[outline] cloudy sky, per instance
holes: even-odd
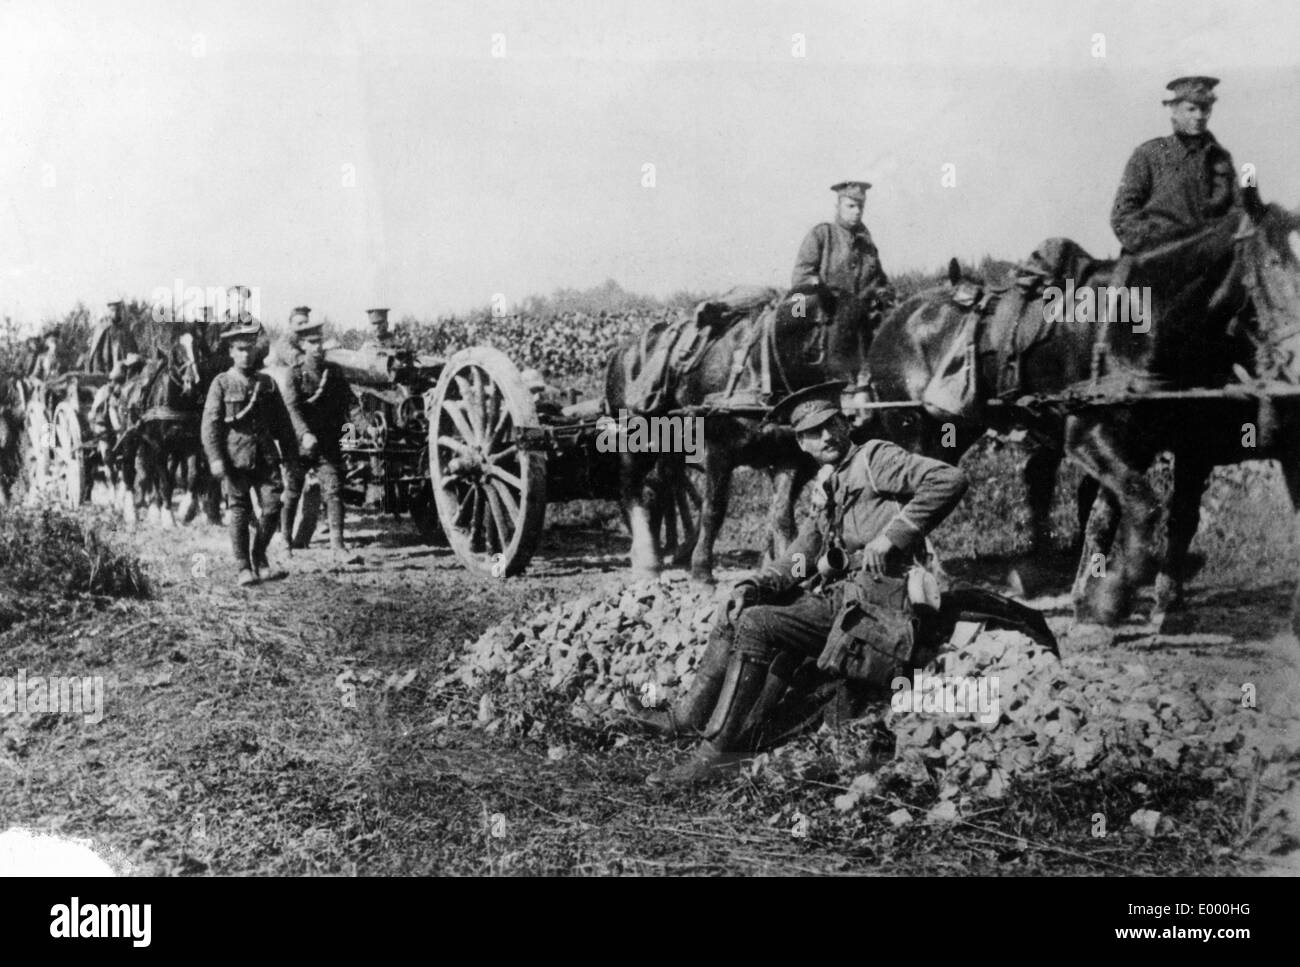
[[[1022,257],[1047,235],[1070,235],[1099,255],[1118,251],[1106,217],[1124,161],[1137,142],[1169,132],[1162,85],[1173,75],[1197,72],[1224,78],[1211,128],[1240,163],[1254,163],[1265,198],[1299,205],[1300,5],[1290,2],[1130,2],[857,0],[822,3],[689,0],[502,3],[215,0],[98,3],[0,2],[0,313],[31,325],[82,300],[95,305],[175,285],[257,285],[264,318],[279,320],[301,302],[346,325],[377,303],[420,317],[613,278],[634,291],[712,290],[740,282],[787,283],[795,249],[809,226],[831,215],[830,182],[851,177],[874,181],[866,216],[889,270],[937,267],[951,255]]]

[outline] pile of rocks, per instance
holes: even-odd
[[[1230,787],[1250,776],[1264,796],[1285,793],[1300,774],[1300,740],[1287,710],[1256,707],[1251,683],[1224,682],[1207,691],[1182,673],[1158,675],[1141,663],[1120,663],[1094,652],[1058,658],[1015,631],[986,631],[948,649],[889,704],[839,732],[840,754],[854,757],[853,741],[861,740],[863,759],[882,722],[896,738],[894,759],[858,778],[837,804],[847,811],[894,776],[915,784],[934,782],[939,798],[931,819],[955,818],[972,799],[1003,796],[1011,779],[1047,769],[1069,768],[1083,772],[1120,769],[1179,770]],[[690,684],[722,591],[698,588],[682,579],[635,583],[604,594],[571,600],[531,617],[494,626],[466,651],[454,676],[482,695],[489,720],[501,694],[541,687],[571,699],[571,713],[586,721],[622,704],[622,689],[633,688],[652,701],[667,701]],[[1158,829],[1160,818],[1154,810],[1133,822]],[[770,757],[800,756],[798,743]]]
[[[947,651],[906,690],[897,691],[889,710],[879,716],[897,740],[893,760],[857,778],[835,804],[846,811],[876,793],[885,781],[896,776],[912,784],[935,783],[939,798],[928,819],[955,819],[973,797],[1001,798],[1012,779],[1042,770],[1067,768],[1090,774],[1122,770],[1178,771],[1214,782],[1219,789],[1239,788],[1243,779],[1256,781],[1263,797],[1285,793],[1300,776],[1300,738],[1283,710],[1258,709],[1252,683],[1222,683],[1207,692],[1181,672],[1158,676],[1142,663],[1117,664],[1094,654],[1070,655],[1060,661],[1018,633],[993,631],[979,635],[967,645]],[[977,684],[976,702],[943,702],[959,682]],[[1150,835],[1162,826],[1158,810],[1140,810],[1133,822]],[[866,724],[851,726],[843,737],[850,745],[870,741]],[[901,823],[912,819],[901,809],[894,818]]]
[[[691,684],[696,663],[704,646],[720,592],[692,584],[677,574],[670,578],[633,583],[603,596],[579,597],[527,618],[488,628],[463,656],[456,677],[474,689],[493,687],[509,690],[537,685],[572,696],[579,716],[603,707],[620,707],[622,690],[629,687],[661,701]]]

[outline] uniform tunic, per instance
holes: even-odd
[[[215,377],[208,393],[202,418],[201,435],[205,453],[210,464],[223,463],[227,468],[242,471],[275,470],[282,460],[274,445],[279,441],[285,460],[292,460],[297,454],[296,437],[300,437],[307,428],[297,427],[271,377],[261,372],[244,375],[232,367]]]
[[[339,367],[329,362],[323,362],[318,370],[304,361],[299,361],[292,366],[289,375],[286,405],[295,418],[294,422],[305,426],[317,439],[319,452],[323,458],[337,458],[339,454],[340,438],[343,425],[349,421],[353,399],[344,375]]]
[[[86,358],[85,366],[86,372],[111,373],[115,365],[131,353],[139,353],[139,348],[134,337],[125,322],[109,322],[100,324],[91,337],[90,348]]]
[[[1136,253],[1193,233],[1216,217],[1224,215],[1240,196],[1232,156],[1207,132],[1201,136],[1170,135],[1145,142],[1134,151],[1126,166],[1112,209],[1111,226],[1126,252]]]
[[[316,452],[290,469],[286,483],[286,495],[291,502],[302,493],[307,466],[315,467],[323,495],[326,501],[340,500],[343,477],[342,456],[340,443],[342,428],[350,419],[353,397],[341,369],[332,363],[322,362],[318,369],[302,359],[291,367],[287,383],[286,403],[296,425],[305,426],[317,439]],[[341,516],[341,505],[337,512]]]
[[[837,222],[817,224],[808,234],[799,249],[792,278],[792,288],[821,283],[848,292],[860,299],[871,289],[887,286],[888,281],[880,263],[878,251],[866,227],[859,223],[852,231]]]
[[[853,448],[823,484],[827,501],[782,557],[745,582],[755,588],[764,603],[744,609],[736,627],[735,647],[760,660],[771,660],[781,648],[815,657],[825,644],[840,604],[844,581],[854,578],[861,561],[856,556],[848,574],[836,581],[821,582],[816,563],[828,548],[836,545],[853,556],[879,535],[885,535],[894,547],[886,556],[880,599],[902,602],[906,595],[904,576],[909,564],[924,557],[924,537],[953,510],[968,487],[964,472],[943,462],[915,455],[888,441],[874,440]]]

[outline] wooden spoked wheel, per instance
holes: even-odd
[[[503,353],[490,347],[474,347],[457,353],[446,364],[435,389],[429,414],[429,457],[433,494],[441,524],[452,548],[471,571],[482,576],[500,578],[522,573],[532,555],[543,530],[546,499],[546,455],[520,446],[519,431],[540,426],[533,400],[514,364]]]
[[[49,483],[51,442],[49,422],[45,413],[43,392],[25,393],[23,441],[23,476],[26,488],[26,502],[35,503]]]
[[[86,469],[80,418],[74,404],[65,400],[57,405],[53,414],[50,453],[50,472],[49,481],[58,500],[67,507],[77,507],[83,504],[83,485]]]

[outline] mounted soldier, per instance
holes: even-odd
[[[1173,95],[1162,103],[1169,108],[1174,133],[1144,142],[1133,153],[1126,166],[1112,208],[1111,225],[1127,256],[1137,254],[1195,233],[1240,203],[1241,197],[1232,156],[1207,128],[1216,95],[1212,92],[1219,79],[1200,75],[1176,78],[1166,86]]]
[[[851,293],[855,298],[868,299],[873,296],[884,306],[892,304],[893,296],[875,244],[863,221],[866,193],[872,185],[864,181],[845,181],[831,186],[836,195],[835,220],[813,226],[800,246],[792,275],[791,289],[804,291],[821,286]]]
[[[294,309],[290,321],[290,345],[298,354],[287,374],[285,400],[296,427],[306,428],[299,439],[300,460],[288,468],[282,513],[282,527],[287,546],[293,550],[293,524],[308,469],[314,469],[320,484],[329,523],[331,553],[336,556],[346,549],[343,541],[344,513],[342,491],[344,472],[341,446],[342,428],[349,419],[353,400],[344,373],[336,364],[326,361],[323,346],[323,322],[310,319],[308,306]]]
[[[109,314],[97,324],[91,335],[88,352],[82,359],[80,368],[87,372],[110,374],[118,363],[132,353],[139,354],[140,348],[125,319],[123,301],[116,300],[108,303]]]
[[[31,354],[25,375],[31,383],[47,383],[60,373],[58,354],[60,335],[60,328],[56,325],[46,331],[40,339],[35,347],[31,347]]]

